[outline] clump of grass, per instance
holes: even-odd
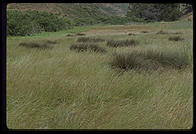
[[[141,33],[149,33],[149,31],[141,31]]]
[[[65,36],[69,37],[73,37],[73,34],[68,34]]]
[[[175,32],[172,34],[184,34],[181,32]]]
[[[91,51],[96,52],[106,53],[107,51],[103,48],[95,44],[88,44],[82,43],[80,44],[74,44],[70,46],[70,50],[76,50],[78,52],[87,51],[87,50]]]
[[[23,42],[19,44],[19,46],[23,46],[29,48],[35,48],[46,49],[50,49],[54,47],[50,45],[45,43],[29,42],[27,43],[28,42]]]
[[[110,64],[111,64],[112,67],[116,67],[126,71],[126,70],[133,69],[149,70],[156,70],[161,67],[166,67],[176,69],[181,69],[185,67],[189,64],[187,55],[185,55],[175,51],[173,52],[168,52],[162,53],[164,52],[156,51],[149,50],[147,51],[135,51],[127,53],[119,53],[114,55],[113,59]]]
[[[173,41],[180,41],[185,39],[179,36],[175,36],[173,37],[169,37],[168,40]]]
[[[57,41],[47,40],[46,43],[51,44],[57,44]]]
[[[77,39],[77,42],[102,42],[106,40],[99,38],[85,37],[81,37]]]
[[[81,36],[85,36],[87,34],[82,33],[78,33],[75,35]]]
[[[160,30],[162,31],[160,31],[155,34],[168,34],[170,33]]]
[[[138,44],[138,41],[132,39],[130,40],[126,39],[128,40],[116,40],[118,41],[114,40],[110,40],[106,42],[108,43],[106,45],[110,47],[121,47],[134,46]]]
[[[129,36],[135,36],[137,34],[132,33],[128,33]]]

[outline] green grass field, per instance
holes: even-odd
[[[10,129],[102,129],[190,129],[193,125],[193,21],[179,21],[171,23],[154,23],[142,24],[118,25],[114,26],[110,25],[101,25],[95,26],[77,27],[71,30],[52,33],[43,33],[28,37],[7,37],[7,87],[6,92],[7,96],[7,127]],[[186,54],[187,58],[185,59],[188,64],[184,69],[178,69],[161,66],[159,69],[148,72],[144,70],[130,69],[124,72],[117,68],[112,68],[110,65],[115,53],[127,53],[143,51],[149,50],[165,53],[165,55],[174,56],[173,52],[178,52],[181,54]],[[78,31],[86,34],[85,37],[93,37],[105,39],[105,42],[97,42],[96,44],[105,49],[108,53],[96,53],[92,51],[86,51],[78,52],[70,50],[70,46],[75,43],[80,36],[75,35]],[[48,40],[57,42],[52,49],[27,48],[23,46],[18,46],[22,42],[44,42]],[[132,39],[139,41],[138,45],[132,46],[114,48],[106,45],[107,40],[125,40]],[[185,40],[173,41],[167,39],[174,36],[180,36]],[[167,34],[156,34],[161,30],[167,32]],[[67,33],[72,33],[73,37],[67,37]],[[128,33],[134,33],[136,36],[129,36]],[[174,34],[179,31],[181,34]],[[141,31],[149,31],[145,33]]]

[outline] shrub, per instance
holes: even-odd
[[[72,28],[72,22],[66,18],[65,17],[61,17],[57,15],[55,15],[51,13],[36,11],[30,11],[30,10],[22,12],[14,10],[8,10],[7,13],[7,35],[14,36],[21,36],[30,35],[35,33],[39,33],[43,31],[48,32],[55,32],[60,30],[64,30]]]
[[[173,52],[166,52],[166,53],[155,51],[149,50],[147,51],[134,51],[130,53],[119,53],[114,55],[113,59],[110,64],[113,67],[119,68],[126,71],[126,70],[133,69],[152,70],[156,70],[160,67],[169,67],[175,69],[181,69],[185,67],[189,64],[187,55],[186,54],[184,55],[180,53],[175,51]]]
[[[138,42],[137,41],[132,39],[133,40],[127,40],[129,39],[125,40],[120,40],[114,41],[116,40],[111,40],[107,41],[107,46],[114,47],[121,47],[134,46],[138,44]]]
[[[49,45],[50,44],[42,43],[33,42],[25,43],[27,42],[23,42],[19,44],[19,46],[23,46],[29,48],[35,48],[46,49],[50,49],[54,47]]]
[[[81,43],[83,44],[74,44],[70,46],[70,50],[76,50],[78,52],[87,51],[87,50],[95,52],[99,52],[103,53],[107,52],[105,49],[95,44],[87,44]]]
[[[81,37],[77,39],[77,42],[101,42],[106,40],[99,38],[85,37]]]
[[[173,37],[169,37],[168,40],[173,41],[178,41],[185,40],[181,37],[179,36],[175,36]]]

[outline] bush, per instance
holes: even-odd
[[[85,37],[81,37],[77,39],[77,42],[102,42],[106,40],[99,38]]]
[[[175,36],[173,37],[169,37],[168,40],[173,41],[178,41],[185,40],[181,37],[179,36]]]
[[[114,41],[116,40],[111,40],[107,41],[107,44],[105,45],[112,47],[121,47],[134,46],[138,44],[138,42],[137,41],[132,39],[133,40],[127,40],[129,39],[125,40],[120,40]]]
[[[35,48],[46,49],[50,49],[54,47],[49,45],[50,44],[42,43],[33,42],[25,43],[27,42],[23,42],[19,44],[19,46],[23,46],[29,48]]]
[[[81,43],[83,44],[74,44],[70,46],[70,50],[76,50],[78,52],[86,51],[89,50],[95,52],[99,52],[104,53],[107,51],[103,48],[98,46],[99,45],[93,44],[87,44]]]
[[[72,28],[72,24],[71,21],[66,18],[62,17],[49,13],[45,12],[33,11],[26,11],[22,12],[13,10],[8,10],[7,13],[7,35],[14,36],[21,36],[30,35],[35,33],[39,33],[43,31],[48,32],[54,32],[62,30],[64,30]]]

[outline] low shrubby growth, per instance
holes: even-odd
[[[66,18],[61,16],[56,15],[51,13],[46,12],[34,11],[26,11],[22,12],[14,10],[8,10],[7,13],[7,35],[14,36],[22,36],[31,35],[36,33],[45,32],[54,32],[62,30],[64,30],[72,28],[72,22]]]
[[[106,45],[110,47],[121,47],[134,46],[138,44],[138,41],[137,41],[133,39],[129,39],[125,40],[111,40],[107,41],[107,44]]]

